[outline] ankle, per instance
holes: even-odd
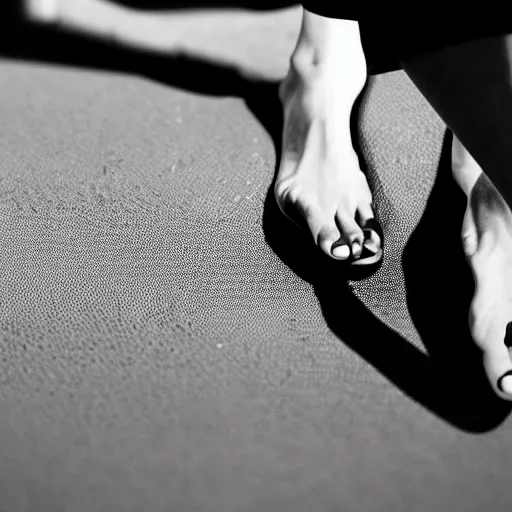
[[[361,45],[359,25],[356,21],[324,17],[304,10],[301,28],[297,46],[314,51],[319,59],[326,59],[334,51],[339,52],[340,48],[354,48]]]
[[[305,11],[301,31],[298,42],[290,60],[290,77],[308,84],[312,81],[325,80],[333,84],[337,87],[341,84],[353,101],[361,91],[366,81],[367,73],[366,61],[361,42],[358,23],[353,21],[342,20],[325,18]]]

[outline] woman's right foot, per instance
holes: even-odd
[[[462,230],[462,238],[464,250],[475,281],[475,291],[469,313],[469,325],[473,339],[482,350],[484,366],[492,387],[499,396],[512,402],[512,361],[510,348],[512,337],[512,211],[496,188],[475,160],[454,135],[452,149],[452,170],[454,178],[468,199]]]
[[[360,169],[358,157],[353,147],[350,130],[350,119],[352,108],[366,81],[366,63],[361,45],[358,23],[351,21],[327,19],[305,11],[301,35],[293,57],[290,72],[279,88],[284,110],[284,123],[282,157],[275,185],[276,200],[284,214],[301,227],[306,225],[319,248],[330,257],[341,260],[351,259],[357,264],[376,263],[382,256],[381,239],[372,226],[374,222],[372,207],[372,195],[365,176]],[[365,247],[364,257],[360,258]]]

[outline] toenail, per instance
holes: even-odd
[[[512,395],[512,370],[505,373],[498,381],[498,385],[497,383],[498,388],[501,391],[506,393]]]
[[[348,258],[350,254],[350,250],[348,246],[346,245],[341,245],[332,248],[332,252],[333,256],[340,258]]]
[[[360,255],[362,248],[361,250],[361,245],[358,241],[354,241],[352,244],[352,253],[355,257]]]

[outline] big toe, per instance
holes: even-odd
[[[497,389],[501,392],[505,394],[505,398],[512,401],[512,359],[510,355],[511,352],[510,349],[512,346],[512,322],[508,322],[505,333],[504,342],[505,347],[508,354],[508,358],[504,355],[503,368],[498,369],[504,372],[499,376],[497,382]]]
[[[327,255],[336,259],[345,260],[350,256],[350,249],[342,237],[333,219],[331,222],[326,222],[318,229],[317,242],[320,249]],[[314,233],[315,228],[311,229]]]
[[[484,367],[491,385],[495,392],[502,398],[506,400],[512,401],[512,361],[510,351],[512,344],[512,324],[509,323],[505,331],[494,328],[488,328],[484,334],[473,333],[476,342],[482,348],[484,356],[483,359]]]
[[[336,222],[335,216],[328,213],[318,208],[302,208],[302,213],[314,239],[318,246],[326,255],[339,260],[347,260],[350,256],[351,250],[348,244],[349,240],[339,228]]]

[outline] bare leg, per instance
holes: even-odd
[[[512,70],[512,36],[482,39],[458,45],[405,60],[402,65],[407,73],[456,135],[453,150],[453,171],[455,179],[469,199],[462,232],[465,251],[474,274],[476,287],[470,313],[470,326],[474,340],[483,352],[484,365],[492,386],[501,398],[512,400],[512,375],[504,378],[512,369],[512,359],[506,343],[507,326],[512,319],[512,214],[510,208],[512,204]]]
[[[242,75],[252,78],[275,80],[282,80],[288,70],[289,58],[298,36],[302,8],[298,6],[280,10],[252,11],[238,8],[193,8],[161,10],[139,10],[123,6],[108,0],[22,0],[27,17],[36,23],[44,23],[68,31],[76,32],[121,46],[166,56],[180,55],[210,61],[234,68]],[[268,55],[269,47],[260,43],[268,36],[276,54],[269,60]]]
[[[102,0],[23,0],[26,16],[34,22],[58,25],[62,28],[83,33],[103,39],[111,40],[121,36],[130,23],[129,10],[118,5]]]
[[[290,71],[279,90],[284,110],[283,151],[275,187],[276,199],[283,212],[297,224],[308,228],[314,241],[325,254],[336,259],[344,260],[352,256],[357,262],[378,260],[382,255],[379,238],[373,230],[366,229],[373,216],[371,205],[372,197],[366,178],[360,169],[358,157],[352,145],[350,130],[350,117],[353,106],[366,81],[366,65],[357,22],[322,17],[305,10],[300,37],[292,57]],[[371,256],[359,261],[363,246],[370,251]]]

